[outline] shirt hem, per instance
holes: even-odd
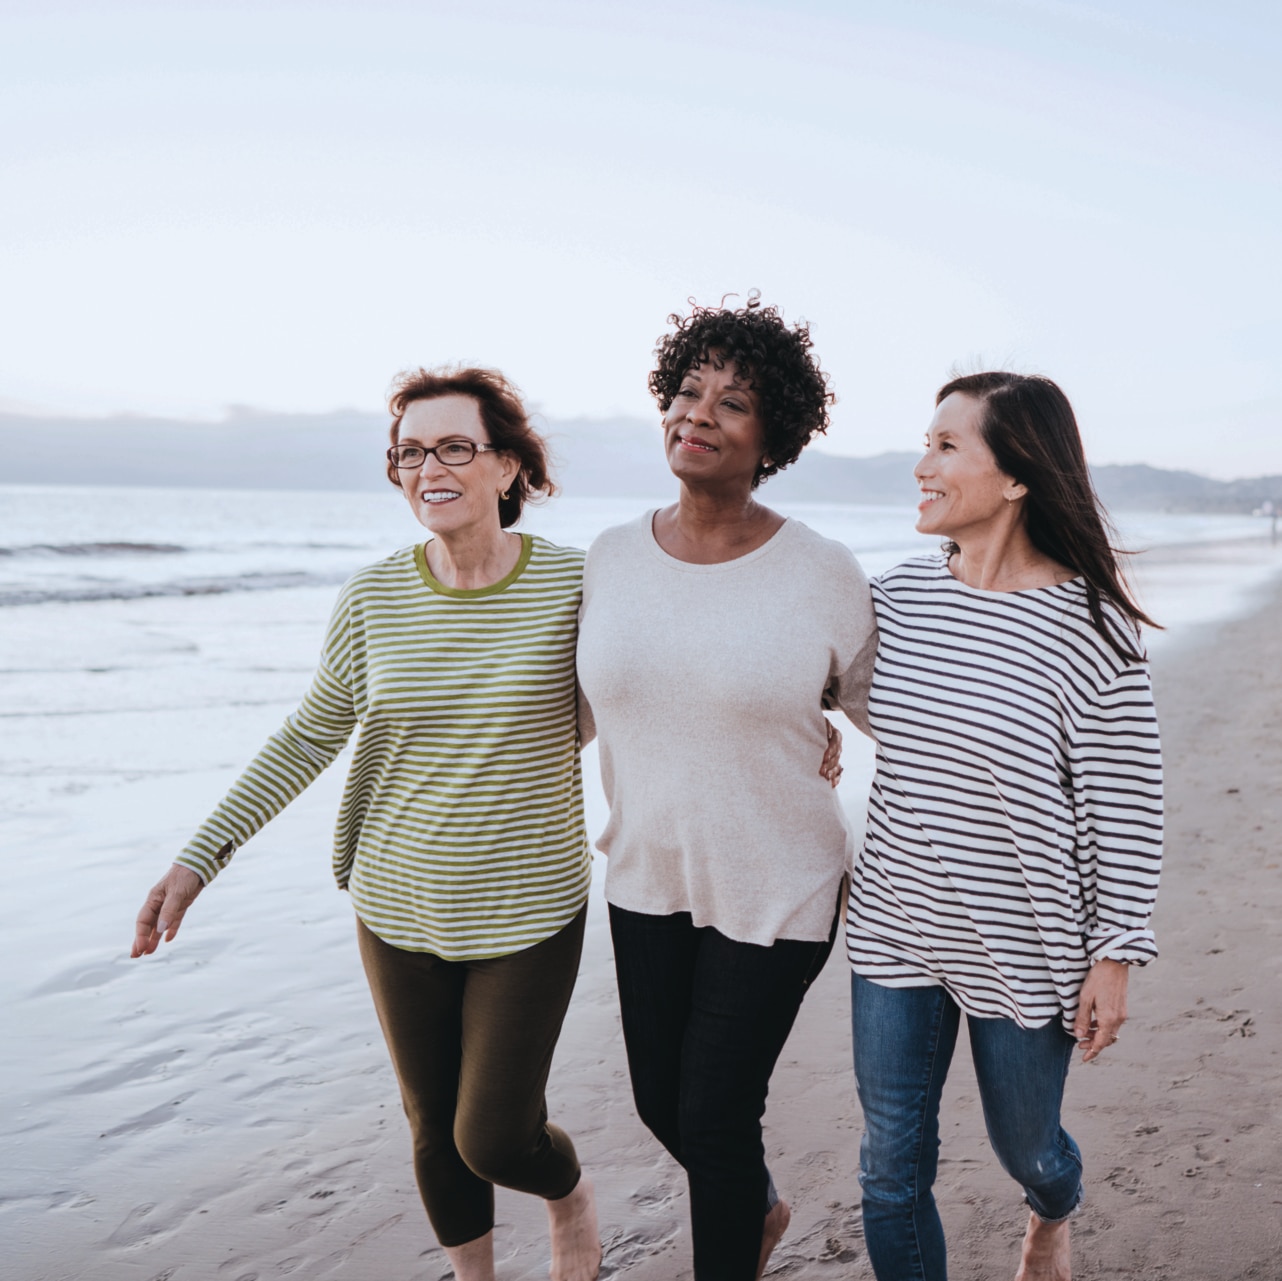
[[[477,948],[445,951],[422,940],[411,943],[390,939],[362,913],[360,906],[354,905],[355,915],[367,929],[388,946],[407,952],[430,955],[447,962],[457,962],[491,960],[518,954],[546,941],[564,929],[583,909],[589,900],[589,891],[585,890],[582,896],[561,920],[560,914],[552,918],[553,924],[539,924],[541,932],[538,937],[514,943],[502,943],[495,945],[480,944]]]

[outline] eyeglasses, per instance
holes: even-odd
[[[442,464],[452,467],[462,466],[471,462],[479,452],[501,452],[500,448],[487,444],[478,444],[469,440],[451,440],[429,449],[418,445],[396,445],[389,448],[386,455],[393,466],[399,469],[414,469],[422,466],[428,456],[433,454]]]

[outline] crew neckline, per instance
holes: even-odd
[[[427,542],[414,545],[414,560],[420,576],[427,587],[435,593],[455,599],[476,599],[498,594],[513,584],[523,573],[530,561],[533,548],[533,537],[527,533],[521,533],[522,548],[515,565],[503,578],[494,583],[484,587],[468,589],[450,587],[440,582],[431,571],[426,556]]]
[[[984,597],[992,597],[996,598],[1025,596],[1033,593],[1051,591],[1082,584],[1084,580],[1080,574],[1059,582],[1024,588],[1007,590],[979,588],[966,583],[955,575],[950,568],[950,557],[940,552],[941,560],[940,569],[942,577],[960,589]]]
[[[656,558],[669,566],[685,572],[702,573],[728,570],[745,565],[766,555],[779,545],[786,532],[795,524],[792,518],[784,517],[783,522],[767,541],[749,552],[726,561],[710,563],[687,562],[671,555],[662,548],[654,534],[653,521],[660,509],[654,508],[645,513],[642,519],[644,534],[648,547]]]

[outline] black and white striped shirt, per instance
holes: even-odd
[[[869,720],[878,751],[865,842],[853,874],[847,925],[848,953],[855,972],[892,988],[942,984],[969,1015],[1011,1018],[1024,1027],[1037,1027],[1058,1016],[1069,1029],[1091,961],[1106,958],[1143,964],[1157,955],[1149,921],[1158,884],[1162,837],[1162,780],[1159,738],[1146,663],[1120,659],[1091,624],[1082,580],[1015,593],[972,589],[951,576],[945,556],[916,557],[872,581],[880,643],[869,701]],[[1121,614],[1104,604],[1111,620],[1124,627]]]

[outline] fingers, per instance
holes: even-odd
[[[842,740],[841,733],[833,723],[825,719],[827,742],[819,773],[822,777],[829,781],[832,788],[837,786],[844,771],[840,763]]]
[[[178,931],[190,901],[172,890],[167,896],[161,909],[156,929],[159,938],[166,942],[172,942]]]
[[[1083,1062],[1090,1062],[1120,1039],[1120,1031],[1127,1018],[1126,999],[1128,968],[1118,962],[1104,960],[1094,966],[1083,984],[1078,1012],[1074,1022],[1074,1035],[1078,1045],[1083,1051]]]
[[[1097,1005],[1097,1016],[1091,1023],[1084,1036],[1079,1036],[1078,1043],[1084,1049],[1083,1062],[1088,1062],[1094,1059],[1120,1039],[1120,1030],[1125,1020],[1125,1015],[1100,1013]]]
[[[1089,978],[1081,991],[1078,1008],[1074,1021],[1072,1034],[1078,1045],[1082,1046],[1093,1038],[1095,1027],[1094,1002],[1089,996]]]
[[[163,881],[151,890],[137,916],[135,926],[135,935],[131,951],[131,958],[135,959],[153,953],[160,940],[160,935],[157,930],[159,915],[164,903]]]
[[[1084,1063],[1092,1061],[1118,1041],[1121,1036],[1115,1031],[1111,1031],[1108,1026],[1101,1025],[1093,1028],[1088,1036],[1078,1041],[1079,1048],[1084,1050],[1082,1061]]]
[[[203,887],[203,883],[198,875],[189,869],[175,864],[166,875],[149,893],[136,919],[134,939],[130,957],[135,958],[154,953],[161,941],[171,942],[175,938],[187,910]]]
[[[1078,1036],[1078,1047],[1084,1050],[1082,1059],[1083,1063],[1089,1062],[1096,1058],[1119,1039],[1118,1033],[1105,1025],[1093,1025],[1084,1036]]]

